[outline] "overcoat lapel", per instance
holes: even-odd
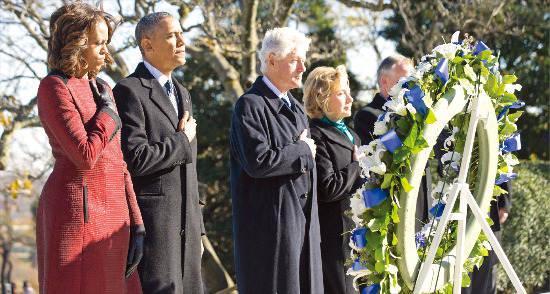
[[[265,97],[266,103],[269,107],[273,109],[274,113],[279,113],[284,115],[289,118],[296,127],[297,123],[296,113],[288,108],[285,104],[266,84],[259,78],[257,82],[258,87],[258,91]],[[296,102],[297,100],[293,98],[289,91],[288,93],[289,99],[292,101],[293,105],[292,105],[294,109],[298,109]]]
[[[319,120],[315,120],[315,124],[322,126],[318,129],[323,133],[324,133],[327,139],[348,149],[353,150],[354,145],[347,136],[335,127],[325,122]],[[354,142],[358,142],[360,140],[355,132],[348,128],[354,139]]]
[[[175,128],[177,128],[178,122],[178,117],[176,111],[173,106],[168,96],[162,87],[145,66],[142,62],[141,62],[136,70],[139,74],[140,80],[143,86],[150,89],[149,97],[158,107],[170,120]]]

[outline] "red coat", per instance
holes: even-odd
[[[59,72],[53,72],[41,81],[38,91],[38,110],[41,121],[48,136],[55,162],[54,168],[43,189],[39,202],[37,214],[37,243],[40,292],[45,294],[76,293],[141,293],[139,278],[135,273],[128,280],[124,277],[128,250],[130,226],[143,224],[130,177],[120,149],[120,121],[117,114],[111,111],[98,111],[87,79],[69,78],[65,77]]]

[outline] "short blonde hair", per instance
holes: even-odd
[[[304,84],[303,89],[304,96],[303,97],[305,110],[308,116],[312,118],[322,118],[328,111],[328,104],[330,95],[338,90],[343,80],[349,85],[348,76],[344,65],[340,65],[335,68],[329,67],[317,67],[310,73]]]

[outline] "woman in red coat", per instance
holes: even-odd
[[[37,243],[40,292],[48,294],[71,293],[141,293],[139,278],[134,272],[142,253],[143,236],[145,232],[129,174],[120,149],[120,131],[121,123],[116,111],[110,88],[95,76],[105,63],[113,64],[113,60],[107,50],[116,22],[112,16],[87,4],[75,2],[62,7],[53,13],[50,20],[50,36],[48,40],[48,63],[52,71],[41,81],[38,91],[38,109],[40,118],[49,140],[55,160],[54,168],[42,191],[37,212]]]

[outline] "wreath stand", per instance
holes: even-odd
[[[429,272],[442,239],[447,224],[450,220],[454,220],[458,221],[457,232],[457,250],[454,273],[453,292],[460,293],[461,289],[463,264],[465,259],[463,255],[463,246],[465,241],[465,237],[467,206],[469,206],[491,245],[518,293],[527,294],[509,261],[486,220],[484,215],[471,193],[467,182],[468,168],[470,163],[475,135],[477,126],[479,120],[486,120],[488,115],[480,116],[479,111],[479,95],[473,99],[473,104],[464,151],[457,183],[453,185],[450,195],[438,225],[426,259],[422,265],[414,288],[413,294],[420,294],[428,277]],[[451,213],[459,193],[461,193],[461,197],[459,203],[459,213]]]

